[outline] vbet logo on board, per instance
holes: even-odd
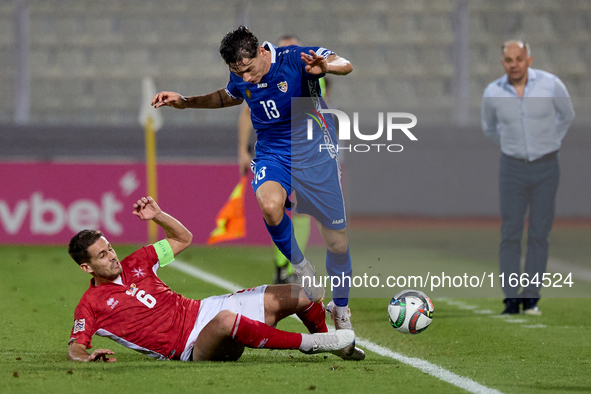
[[[402,152],[404,148],[401,144],[391,143],[395,130],[400,131],[411,141],[417,141],[416,136],[409,130],[417,125],[417,117],[411,113],[401,112],[388,112],[384,115],[383,111],[378,113],[378,130],[373,134],[362,134],[359,128],[359,112],[353,112],[353,132],[356,138],[363,141],[376,141],[380,139],[384,132],[384,118],[386,118],[386,139],[389,143],[369,143],[342,145],[336,146],[332,143],[328,134],[328,126],[323,114],[331,114],[335,115],[338,121],[338,138],[342,141],[351,141],[351,122],[349,117],[344,111],[333,109],[325,109],[315,110],[307,107],[305,114],[311,117],[307,121],[307,140],[313,140],[313,124],[314,120],[318,124],[325,135],[324,144],[320,144],[319,151],[325,150],[334,153],[335,150],[340,151],[356,152],[363,153],[372,151],[379,152],[388,152],[393,153]],[[399,123],[401,118],[411,121],[406,123]]]

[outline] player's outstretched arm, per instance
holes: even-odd
[[[72,361],[87,362],[98,361],[115,362],[117,358],[107,358],[107,355],[111,355],[115,353],[111,350],[107,349],[98,349],[94,350],[92,354],[88,353],[85,345],[77,343],[76,341],[72,341],[69,346],[67,358]]]
[[[153,198],[148,196],[140,198],[134,205],[134,210],[132,213],[143,220],[152,220],[164,229],[167,241],[169,242],[175,256],[187,248],[191,243],[193,237],[191,232],[175,218],[164,212],[160,208]]]
[[[151,103],[155,108],[159,108],[163,106],[170,106],[178,109],[193,108],[200,108],[213,109],[233,106],[241,104],[243,100],[236,100],[229,96],[223,88],[216,91],[205,95],[186,97],[174,92],[164,91],[155,95]]]
[[[317,54],[312,50],[310,50],[308,55],[301,51],[301,58],[306,64],[306,72],[315,75],[326,73],[338,75],[348,75],[353,69],[351,63],[347,60],[335,54],[331,54],[325,59],[324,57]]]

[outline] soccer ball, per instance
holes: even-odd
[[[417,290],[404,290],[394,296],[390,302],[388,309],[389,320],[392,326],[399,332],[406,334],[417,334],[423,332],[430,324],[432,320],[434,308],[432,302],[426,294]]]

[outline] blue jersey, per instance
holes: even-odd
[[[250,108],[252,124],[257,133],[257,142],[255,146],[256,157],[261,157],[270,155],[294,168],[308,168],[335,158],[337,154],[337,144],[335,126],[332,116],[322,116],[317,112],[322,108],[327,108],[320,92],[319,80],[323,75],[311,75],[304,70],[306,65],[301,59],[301,52],[308,54],[310,49],[325,58],[334,52],[322,47],[302,47],[296,46],[276,47],[266,41],[263,45],[271,54],[271,67],[258,84],[247,83],[240,77],[231,72],[229,82],[226,87],[227,94],[236,99],[244,99]],[[292,107],[292,98],[309,97],[303,105],[301,99]],[[308,140],[308,123],[313,125],[312,139]]]

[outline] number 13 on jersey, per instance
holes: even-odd
[[[280,117],[280,114],[276,106],[276,104],[274,100],[269,100],[265,101],[261,101],[259,102],[263,107],[268,118],[269,119],[276,119]]]

